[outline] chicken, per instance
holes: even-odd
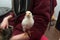
[[[32,26],[33,28],[34,22],[34,21],[32,13],[30,11],[26,11],[26,14],[22,22],[22,27],[24,32],[28,31],[29,32],[31,28]]]

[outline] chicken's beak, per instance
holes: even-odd
[[[31,14],[26,14],[27,17],[31,16],[29,15]]]
[[[29,16],[29,14],[26,15]]]

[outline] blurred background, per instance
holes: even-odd
[[[0,7],[7,7],[12,8],[12,0],[0,0]],[[60,0],[57,0],[57,6],[56,6],[54,15],[56,18],[57,19],[60,8]]]
[[[7,7],[12,8],[12,0],[0,0],[0,7]]]
[[[57,5],[55,9],[55,13],[54,14],[56,18],[57,19],[59,11],[60,11],[60,0],[57,0]]]

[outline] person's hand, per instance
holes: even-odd
[[[8,21],[12,16],[13,15],[8,15],[10,16],[5,17],[0,25],[0,29],[1,28],[3,29],[8,28]]]
[[[10,40],[29,40],[29,35],[28,37],[27,33],[23,33],[18,35],[13,36]]]

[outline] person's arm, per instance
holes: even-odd
[[[29,35],[28,37],[27,33],[22,33],[11,37],[11,39],[9,40],[29,40]]]
[[[44,33],[50,20],[50,14],[51,16],[50,9],[50,0],[34,0],[34,4],[33,11],[32,11],[34,15],[35,24],[34,25],[31,29],[31,35],[30,40],[40,40],[41,37]],[[56,0],[53,0],[53,6],[52,6],[53,8],[52,13],[54,10],[55,5],[56,7]]]

